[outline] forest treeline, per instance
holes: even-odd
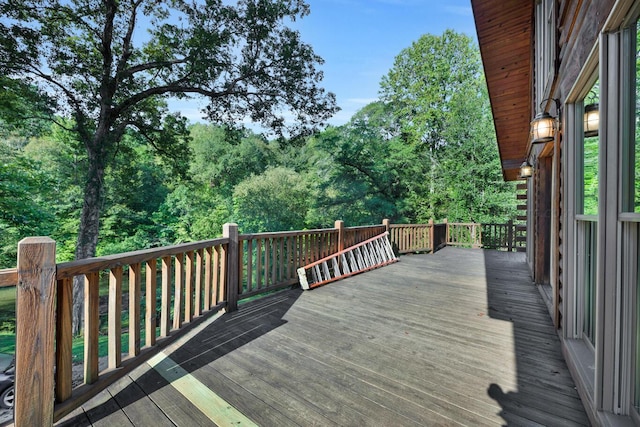
[[[452,221],[505,222],[516,217],[515,184],[503,182],[488,97],[477,46],[468,36],[448,31],[439,36],[427,34],[398,54],[393,67],[381,81],[379,101],[367,105],[342,126],[330,126],[312,134],[293,138],[268,138],[250,130],[205,123],[185,124],[188,132],[183,144],[156,146],[138,132],[126,132],[108,156],[100,202],[100,229],[96,255],[101,255],[217,237],[225,222],[238,222],[241,233],[329,227],[339,218],[349,226],[379,223],[385,217],[394,222],[424,222],[446,218]],[[23,89],[11,91],[12,80],[2,79],[0,130],[0,269],[16,265],[16,243],[25,236],[46,235],[56,240],[58,261],[74,259],[88,167],[88,153],[74,129],[74,118],[56,115],[53,122],[31,113],[31,117],[12,121],[7,114],[17,108],[33,112],[43,107]]]

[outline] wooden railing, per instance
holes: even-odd
[[[433,221],[428,224],[396,224],[390,225],[390,240],[395,251],[400,254],[404,254],[412,252],[428,252],[432,251],[434,247],[433,236]]]
[[[240,270],[238,294],[240,299],[290,286],[298,282],[296,269],[301,266],[315,261],[337,251],[338,245],[338,231],[334,229],[321,229],[315,230],[239,235],[240,245]]]
[[[482,247],[482,229],[481,224],[473,223],[449,223],[447,229],[447,245],[458,246],[462,246],[476,248]]]
[[[482,244],[484,248],[512,251],[524,251],[526,248],[526,225],[514,224],[513,220],[507,223],[495,224],[482,224]]]
[[[449,244],[481,247],[480,224],[435,223],[407,225],[391,224],[386,219],[380,226],[344,227],[343,221],[336,221],[334,228],[312,230],[239,235],[236,224],[225,224],[222,238],[205,241],[55,264],[55,242],[47,238],[28,238],[19,243],[18,269],[0,270],[0,287],[17,285],[16,319],[16,377],[15,422],[17,426],[50,425],[151,357],[187,330],[215,313],[237,310],[238,300],[296,284],[298,268],[388,231],[392,245],[398,253],[431,252]],[[72,335],[73,282],[82,284],[83,290],[75,297],[84,299],[83,335],[79,338]],[[74,339],[82,339],[84,348],[82,385],[75,384],[72,377],[73,360],[72,349]],[[98,352],[105,335],[107,343],[105,353]],[[45,402],[34,407],[33,402]]]
[[[400,254],[416,252],[432,252],[448,245],[475,248],[482,248],[512,251],[520,251],[525,249],[526,237],[526,225],[517,225],[510,221],[504,224],[452,223],[445,219],[440,223],[435,223],[431,221],[427,224],[389,224],[390,239],[395,251]]]
[[[133,252],[58,264],[56,271],[57,290],[55,384],[56,409],[55,419],[60,418],[119,377],[126,371],[122,366],[133,368],[146,360],[150,354],[173,334],[206,314],[219,311],[227,305],[226,290],[229,237],[207,241]],[[73,280],[84,282],[84,322],[83,327],[84,353],[84,388],[74,393],[72,377],[72,324]],[[122,339],[123,327],[123,293],[128,297],[127,317],[128,349],[123,363]],[[107,316],[107,354],[98,354],[102,316]],[[108,288],[106,298],[100,298],[101,276],[108,276]],[[100,372],[99,360],[107,356],[107,367]],[[16,362],[21,361],[20,344],[16,349]],[[20,413],[20,401],[16,399],[16,414]],[[17,325],[24,319],[17,312]],[[20,394],[17,381],[16,396]],[[21,265],[17,269],[20,277]],[[17,333],[18,343],[21,336]]]

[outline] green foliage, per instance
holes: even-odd
[[[486,89],[476,47],[468,37],[448,31],[440,37],[427,35],[400,54],[394,67],[382,82],[382,100],[366,106],[344,126],[332,127],[308,137],[270,141],[247,130],[240,130],[227,126],[195,124],[189,126],[177,116],[166,116],[162,98],[145,100],[148,116],[135,117],[149,121],[149,129],[129,128],[105,150],[103,188],[98,198],[101,214],[96,253],[100,255],[218,237],[225,222],[238,222],[242,232],[276,231],[332,226],[337,218],[351,225],[374,224],[388,217],[394,222],[424,222],[446,218],[453,221],[502,222],[515,218],[515,185],[503,182]],[[0,146],[0,188],[1,226],[0,241],[4,266],[14,267],[17,238],[29,234],[48,234],[58,242],[58,261],[73,259],[87,181],[91,178],[89,163],[92,153],[86,146],[75,119],[56,118],[57,124],[34,132],[16,131],[10,142]],[[167,45],[178,29],[169,28],[136,55],[164,59],[173,48]],[[74,41],[77,47],[90,42]],[[155,109],[163,113],[156,116],[150,113]]]
[[[262,174],[249,177],[237,185],[234,190],[234,215],[242,232],[278,231],[304,229],[306,225],[306,218],[309,207],[315,195],[315,190],[312,184],[299,174],[293,170],[282,167],[269,168]]]
[[[408,176],[403,180],[407,188],[405,211],[411,220],[420,222],[446,217],[451,220],[502,221],[515,217],[514,185],[502,183],[490,108],[478,48],[468,36],[447,30],[440,36],[426,34],[399,54],[392,69],[381,81],[381,96],[398,123],[401,140],[412,149],[408,152],[411,157]]]
[[[50,234],[53,228],[53,217],[47,207],[43,195],[49,184],[49,178],[40,168],[38,163],[25,157],[21,150],[15,149],[0,142],[0,268],[14,267],[16,263],[17,251],[17,242],[25,237]]]

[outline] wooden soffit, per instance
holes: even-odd
[[[532,48],[534,0],[471,0],[478,38],[493,115],[504,179],[509,181],[518,179],[519,168],[526,156],[529,136],[529,125],[531,117],[532,93]]]

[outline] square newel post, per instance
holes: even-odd
[[[343,250],[344,250],[344,221],[340,220],[336,220],[335,223],[334,228],[338,230],[338,242],[337,251],[339,252]]]
[[[49,426],[53,425],[54,395],[55,327],[56,282],[55,241],[47,237],[28,237],[18,243],[18,281],[16,305],[16,340],[14,420],[16,427],[25,426]]]
[[[445,246],[449,244],[450,242],[450,229],[449,225],[448,220],[446,217],[443,221],[446,227],[446,233],[445,242]]]
[[[386,219],[383,219],[382,223],[385,228],[386,233],[387,232],[390,232],[390,224],[391,226],[390,220],[385,218]]]
[[[223,262],[226,262],[226,282],[227,312],[236,311],[239,292],[239,236],[237,223],[225,223],[223,226],[223,237],[228,239],[228,244],[226,258]]]
[[[429,219],[428,223],[429,229],[429,249],[430,247],[432,253],[436,252],[435,251],[435,239],[434,234],[435,232],[434,221],[433,219]]]

